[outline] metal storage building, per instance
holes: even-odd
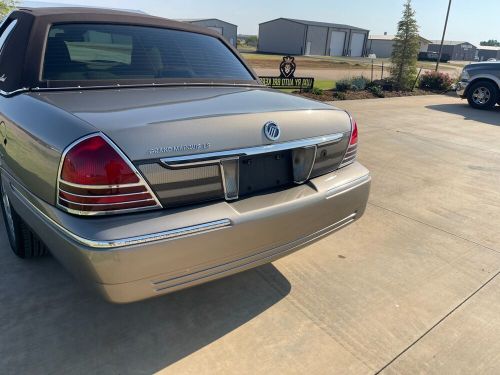
[[[368,54],[374,53],[378,58],[386,58],[391,57],[393,49],[395,35],[389,35],[386,34],[382,35],[369,35],[367,49]],[[430,41],[420,36],[420,48],[419,52],[427,52]]]
[[[216,31],[223,35],[232,45],[236,47],[237,39],[237,25],[218,19],[214,18],[210,18],[206,19],[181,19],[177,21],[185,22],[208,28]]]
[[[442,53],[449,55],[451,60],[455,60],[474,61],[477,54],[477,48],[469,42],[461,41],[444,41]],[[441,40],[432,40],[429,46],[428,51],[435,52],[439,52]]]
[[[286,18],[280,18],[259,24],[259,39],[258,52],[297,55],[352,56],[357,57],[366,55],[366,47],[369,30],[342,24],[309,21]]]
[[[490,46],[482,46],[478,47],[478,56],[480,61],[486,61],[491,58],[495,59],[500,61],[500,47]]]

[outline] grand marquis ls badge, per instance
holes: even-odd
[[[277,141],[281,135],[281,131],[279,126],[277,123],[270,121],[271,122],[267,122],[264,126],[264,133],[267,138],[272,141]]]
[[[198,151],[202,151],[207,150],[211,148],[211,143],[204,143],[198,144],[194,143],[196,144],[179,145],[159,147],[154,147],[148,150],[150,155],[177,152]]]

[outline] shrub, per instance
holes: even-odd
[[[371,86],[367,86],[367,90],[370,92],[374,95],[380,98],[384,98],[385,96],[384,92],[381,86],[374,84],[369,85]]]
[[[310,91],[312,94],[320,96],[321,95],[323,95],[323,90],[319,88],[315,87],[313,87]]]
[[[377,80],[373,81],[373,84],[381,87],[383,91],[393,91],[394,89],[394,83],[392,79],[390,78],[383,78],[385,79]]]
[[[351,89],[351,82],[348,80],[347,80],[343,79],[345,80],[340,80],[336,82],[336,90],[340,92],[345,92]]]
[[[351,85],[351,89],[355,91],[360,91],[365,90],[367,85],[369,82],[370,81],[362,76],[358,76],[360,77],[355,77],[350,80]]]
[[[424,90],[447,91],[449,90],[454,82],[450,75],[446,73],[440,72],[431,71],[427,71],[421,76],[420,81],[419,87]]]
[[[346,96],[345,92],[334,92],[333,94],[333,98],[335,99],[342,100],[346,100]]]

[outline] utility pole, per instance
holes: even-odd
[[[442,52],[445,36],[447,28],[448,20],[451,6],[452,0],[449,0],[445,23],[443,31],[441,43],[440,47],[437,61],[435,70],[438,71],[439,66],[442,54]]]

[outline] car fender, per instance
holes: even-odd
[[[496,83],[499,88],[500,88],[500,78],[492,74],[488,74],[482,73],[480,74],[474,75],[470,78],[472,78],[469,83],[469,86],[476,81],[481,79],[490,80]]]

